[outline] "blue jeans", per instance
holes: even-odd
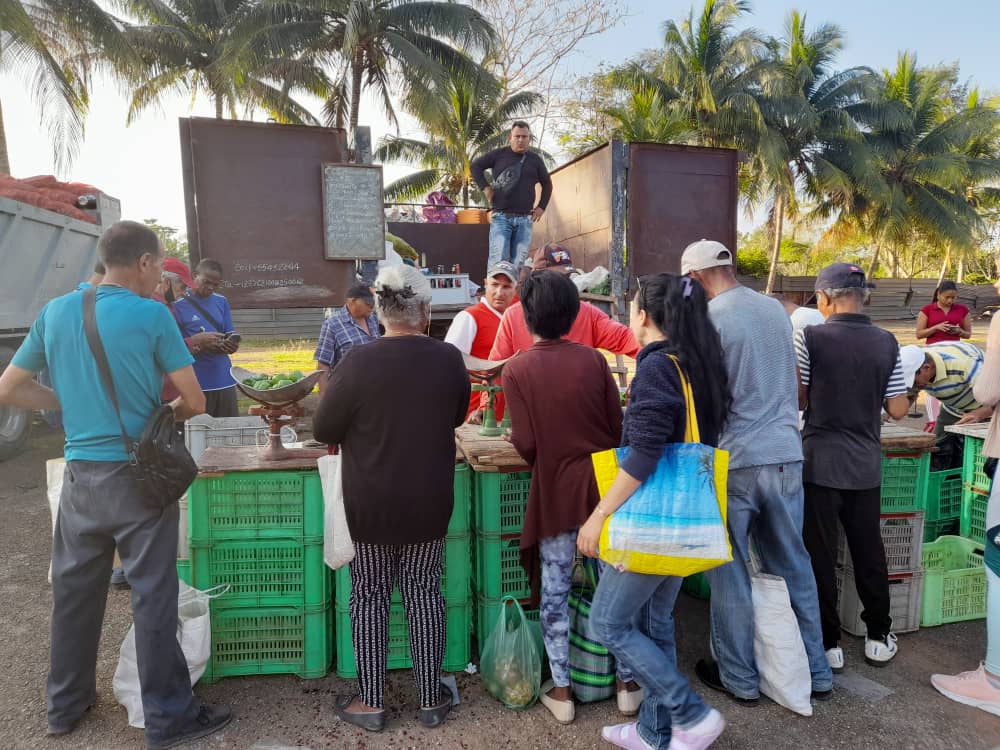
[[[533,228],[532,217],[528,215],[507,214],[498,211],[493,213],[490,226],[489,237],[489,245],[488,268],[501,261],[508,261],[518,268],[523,265],[529,252]]]
[[[754,619],[749,568],[749,535],[753,534],[759,553],[762,572],[779,576],[785,580],[809,661],[813,691],[831,690],[833,679],[823,645],[816,583],[802,537],[803,505],[802,462],[731,469],[728,476],[728,525],[734,560],[707,573],[711,589],[711,641],[723,684],[735,695],[742,698],[756,698],[759,694],[759,675],[754,655]]]
[[[590,613],[593,635],[610,650],[619,662],[632,671],[636,680],[646,691],[639,715],[638,731],[643,740],[656,750],[669,748],[673,723],[682,728],[690,727],[705,718],[709,709],[678,669],[674,633],[673,607],[683,579],[674,576],[666,577],[618,571],[604,564]]]

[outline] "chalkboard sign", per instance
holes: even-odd
[[[385,259],[385,247],[382,170],[380,166],[326,163],[322,165],[322,181],[325,257],[330,260],[360,259],[367,260]]]

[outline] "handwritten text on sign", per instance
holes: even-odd
[[[385,258],[384,216],[381,167],[364,165],[324,164],[322,169],[325,257],[331,260],[364,259],[376,260]]]

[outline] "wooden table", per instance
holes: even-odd
[[[479,472],[523,471],[530,470],[524,459],[518,454],[512,444],[500,437],[487,437],[478,434],[479,426],[466,424],[455,430],[457,447],[472,469]]]
[[[951,425],[943,428],[948,432],[980,439],[985,441],[989,428],[990,421],[959,425]]]
[[[883,423],[881,430],[881,445],[884,450],[911,450],[915,449],[928,450],[934,447],[936,439],[933,434],[891,423]]]
[[[317,469],[317,458],[328,454],[326,449],[311,449],[303,448],[289,449],[290,457],[280,460],[262,460],[261,449],[255,446],[245,447],[208,447],[198,460],[199,475],[220,474],[227,472],[311,469]]]

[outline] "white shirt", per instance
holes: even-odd
[[[447,332],[444,340],[453,345],[466,355],[470,355],[472,346],[478,332],[478,328],[475,318],[464,309],[455,316]],[[484,305],[499,318],[502,318],[502,314],[489,305],[484,297],[479,302]]]
[[[821,313],[816,309],[805,307],[798,307],[790,316],[793,328],[793,334],[809,326],[823,324],[825,319]]]

